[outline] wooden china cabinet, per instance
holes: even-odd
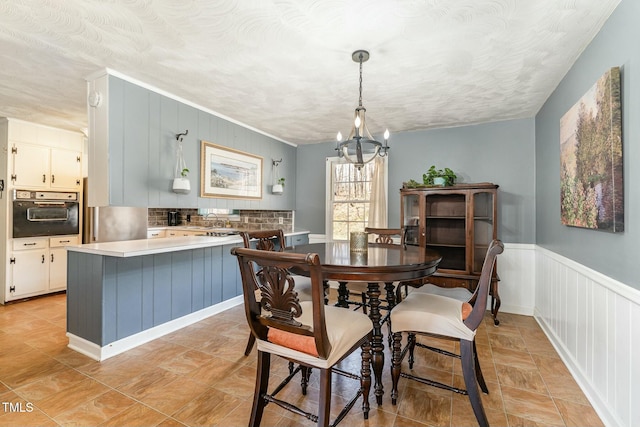
[[[491,241],[497,238],[497,185],[490,183],[477,183],[475,184],[459,184],[443,187],[402,188],[401,193],[401,222],[405,230],[405,240],[407,244],[427,247],[435,250],[441,254],[442,259],[437,272],[426,280],[430,283],[443,287],[463,287],[473,292],[478,284],[486,251]],[[498,290],[498,277],[494,270],[494,277],[491,288],[491,310],[495,325],[499,324],[497,317],[500,301]]]

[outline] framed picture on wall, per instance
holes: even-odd
[[[202,140],[201,145],[201,188],[200,197],[223,198],[262,199],[262,180],[263,158],[255,155]]]
[[[561,215],[563,225],[615,232],[624,232],[623,152],[622,147],[622,120],[620,69],[616,66],[607,71],[560,120]]]

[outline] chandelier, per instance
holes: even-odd
[[[368,60],[370,56],[368,51],[362,50],[358,50],[352,53],[352,60],[359,63],[359,106],[355,109],[353,126],[347,140],[343,141],[341,131],[337,135],[337,144],[336,149],[339,157],[344,157],[348,162],[352,163],[359,169],[365,164],[371,161],[378,155],[382,157],[386,156],[389,149],[388,145],[389,131],[385,129],[384,138],[384,144],[374,139],[371,135],[366,125],[365,116],[366,110],[363,106],[362,101],[362,64]]]

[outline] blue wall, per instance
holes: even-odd
[[[470,126],[393,134],[390,142],[391,148],[389,156],[389,196],[388,205],[389,226],[400,226],[400,203],[399,190],[404,182],[411,179],[421,182],[423,173],[433,164],[439,168],[450,167],[458,176],[458,182],[492,182],[499,185],[498,236],[506,242],[519,243],[535,243],[534,190],[534,119],[522,119]],[[297,163],[296,223],[298,228],[309,229],[312,233],[325,234],[325,158],[335,155],[333,143],[298,146]]]
[[[640,181],[640,169],[636,166],[640,160],[640,150],[638,142],[640,135],[640,49],[637,44],[640,39],[640,3],[636,0],[623,0],[541,109],[535,118],[536,152],[536,240],[537,244],[640,290],[640,278],[634,265],[640,258],[640,230],[637,226],[640,208],[637,188],[635,183]],[[609,68],[620,66],[622,82],[624,189],[625,232],[613,233],[563,226],[560,220],[560,157],[559,120]]]
[[[295,203],[295,197],[296,147],[279,141],[169,97],[114,76],[109,76],[109,156],[110,204],[116,206],[253,209],[277,210],[293,210]],[[199,198],[201,177],[200,153],[202,140],[263,157],[262,199]],[[190,171],[191,191],[188,195],[176,194],[171,190],[176,160],[176,134],[189,130],[183,141],[183,151],[186,164]],[[273,172],[272,159],[281,160],[279,176],[287,179],[284,195],[272,195]]]
[[[412,178],[418,180],[431,164],[452,168],[465,182],[490,181],[500,185],[499,202],[499,237],[508,243],[535,243],[639,290],[640,278],[633,265],[640,257],[640,228],[636,227],[640,201],[634,184],[640,181],[640,169],[633,167],[640,159],[640,147],[637,141],[640,135],[640,49],[637,42],[640,38],[640,1],[623,0],[591,43],[587,47],[534,118],[464,127],[413,132],[392,135],[389,162],[389,226],[399,225],[399,189],[403,181]],[[563,226],[560,219],[559,120],[596,81],[606,70],[616,66],[621,67],[622,82],[625,232],[611,233]],[[298,225],[315,233],[324,234],[325,221],[324,158],[334,155],[332,142],[315,146],[300,146],[297,153],[298,179],[296,202]]]

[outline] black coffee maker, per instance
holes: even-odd
[[[174,211],[169,211],[168,214],[168,225],[171,226],[177,226],[180,222],[180,215],[178,212]]]

